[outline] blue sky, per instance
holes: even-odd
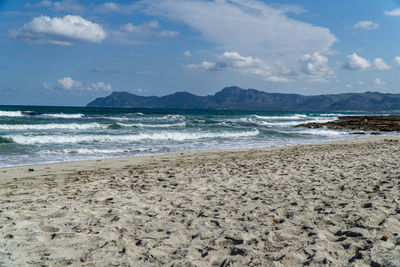
[[[205,0],[86,1],[80,0],[56,0],[22,1],[0,0],[0,104],[49,105],[84,105],[95,98],[108,95],[113,91],[126,91],[141,95],[163,95],[179,91],[186,91],[200,95],[213,94],[226,86],[236,85],[245,88],[253,88],[269,92],[296,93],[308,95],[334,93],[376,91],[388,93],[400,93],[400,1],[337,0],[333,1],[309,0],[305,1]]]

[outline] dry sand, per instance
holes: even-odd
[[[303,265],[358,266],[400,266],[400,137],[379,137],[313,145],[302,145],[261,149],[197,152],[80,162],[0,169],[0,266],[160,266],[299,266]]]

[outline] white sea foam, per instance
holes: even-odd
[[[266,116],[254,115],[252,116],[258,119],[271,120],[297,120],[306,118],[309,116],[302,114],[294,114],[296,115],[288,116]]]
[[[24,116],[21,111],[0,111],[0,117],[20,117]]]
[[[14,125],[6,124],[0,124],[0,130],[47,130],[58,129],[73,130],[77,130],[96,129],[96,128],[100,129],[104,129],[108,128],[108,125],[101,124],[97,123],[92,123],[80,124],[76,123],[68,124],[62,124],[50,123],[48,124],[18,124]]]
[[[308,134],[311,135],[328,136],[342,136],[346,134],[347,135],[348,133],[343,131],[324,129],[303,129],[305,130],[296,131],[296,133]],[[291,133],[293,133],[292,131]]]
[[[255,129],[250,131],[234,132],[200,132],[192,133],[172,132],[150,133],[143,133],[132,135],[39,135],[6,135],[5,138],[10,138],[16,143],[28,145],[31,144],[49,144],[54,143],[56,144],[69,143],[129,143],[144,140],[167,140],[178,141],[202,139],[215,138],[233,138],[251,136],[255,136],[259,134],[259,130]]]
[[[326,117],[333,117],[331,116],[335,117],[342,116],[346,116],[346,114],[331,113],[327,113],[325,114],[319,114],[319,116]]]
[[[56,113],[54,114],[44,114],[42,115],[46,117],[59,118],[65,118],[69,119],[76,118],[80,118],[84,117],[84,114],[68,114],[60,113]]]
[[[171,114],[167,114],[169,115],[166,115],[160,118],[160,119],[173,120],[185,120],[186,118],[185,116],[181,115]]]
[[[110,120],[123,121],[129,120],[132,118],[122,117],[110,117],[104,116],[106,117],[95,117],[93,118],[100,119],[106,119]]]
[[[142,152],[148,151],[151,149],[145,148],[125,149],[90,149],[82,148],[79,148],[75,149],[71,149],[53,150],[49,152],[57,152],[69,154],[86,154],[90,155],[107,154],[118,154],[123,153]]]
[[[178,127],[182,127],[186,126],[186,123],[182,122],[183,123],[165,124],[146,124],[138,123],[134,124],[118,123],[117,124],[124,127],[132,127],[149,128],[165,128]]]

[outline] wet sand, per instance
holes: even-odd
[[[358,266],[400,266],[400,137],[375,137],[320,144],[224,151],[208,151],[42,165],[0,169],[0,266],[161,266],[299,266],[303,265]]]

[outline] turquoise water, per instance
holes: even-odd
[[[293,128],[294,125],[305,122],[322,122],[336,119],[340,115],[347,115],[342,113],[320,113],[282,112],[172,110],[148,109],[121,109],[99,108],[2,106],[1,106],[0,107],[0,167],[103,158],[200,150],[242,148],[261,147],[292,144],[310,143],[358,137],[349,131],[339,131],[324,129],[313,129]]]

